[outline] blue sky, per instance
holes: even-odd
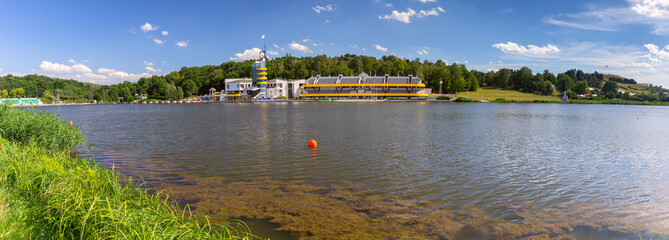
[[[102,84],[111,84],[123,81],[137,81],[140,77],[168,73],[184,66],[216,65],[229,61],[239,61],[257,56],[257,49],[262,47],[261,35],[265,35],[270,57],[321,55],[336,56],[348,53],[378,57],[392,54],[402,58],[436,60],[441,59],[450,63],[464,63],[469,68],[483,71],[528,66],[536,72],[548,69],[556,73],[573,68],[617,74],[658,85],[669,86],[669,0],[581,1],[375,0],[344,1],[338,0],[316,1],[31,1],[4,0],[0,4],[0,75],[40,74]]]

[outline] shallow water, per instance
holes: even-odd
[[[404,201],[429,202],[429,208],[438,211],[449,209],[451,213],[474,207],[480,214],[505,224],[521,224],[545,217],[546,213],[561,212],[560,218],[597,218],[603,228],[583,231],[578,224],[566,232],[575,238],[603,238],[636,236],[650,232],[669,234],[669,142],[669,108],[653,106],[525,104],[361,103],[246,103],[242,104],[108,105],[46,107],[41,109],[61,114],[61,118],[79,125],[93,148],[81,153],[126,175],[140,176],[151,184],[169,186],[185,200],[217,214],[216,206],[223,206],[216,199],[227,193],[215,190],[234,183],[252,182],[262,178],[266,185],[303,184],[312,190],[334,184],[343,188],[365,189],[351,194],[371,202],[361,207],[355,204],[347,206],[359,212],[376,203],[380,205]],[[461,237],[469,232],[480,238],[498,238],[499,234],[463,230]],[[410,212],[419,218],[431,213],[417,208]],[[306,148],[309,138],[318,140],[318,149]],[[351,200],[320,194],[316,195],[341,201]],[[307,231],[298,236],[313,236],[315,232]]]

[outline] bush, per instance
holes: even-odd
[[[473,100],[473,99],[463,97],[459,97],[455,99],[455,102],[478,102],[477,100]]]
[[[45,104],[51,104],[52,102],[53,101],[49,98],[40,98],[40,101]]]
[[[0,107],[0,137],[22,144],[32,144],[54,150],[70,150],[85,143],[85,139],[77,126],[69,126],[65,124],[57,117],[47,112],[30,109],[8,107],[4,105]]]
[[[504,98],[498,98],[496,99],[491,102],[506,103],[513,103],[518,101],[512,100],[508,100]]]
[[[446,95],[439,95],[441,96],[437,96],[436,100],[451,100],[451,97]]]

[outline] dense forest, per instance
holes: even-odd
[[[669,101],[666,94],[667,90],[657,86],[649,86],[650,93],[632,97],[629,93],[619,93],[617,83],[626,84],[636,84],[636,80],[613,76],[607,77],[600,72],[588,73],[574,69],[556,75],[547,70],[536,73],[526,67],[516,70],[506,68],[485,73],[475,70],[469,70],[465,65],[453,63],[449,65],[439,59],[437,62],[403,59],[392,56],[384,56],[380,58],[347,54],[339,57],[328,57],[324,55],[297,58],[289,55],[268,61],[269,78],[296,79],[304,79],[314,76],[357,75],[363,72],[372,75],[412,75],[420,77],[426,85],[436,93],[441,89],[443,93],[453,93],[465,91],[475,91],[480,87],[493,87],[516,90],[539,95],[551,95],[566,92],[573,98],[598,93],[597,98],[620,98],[628,100]],[[199,67],[185,67],[165,75],[156,75],[133,82],[126,81],[115,85],[98,85],[37,75],[30,75],[19,77],[8,75],[0,78],[0,97],[38,97],[54,99],[58,96],[62,99],[74,101],[118,101],[120,96],[125,101],[132,101],[135,94],[148,94],[149,97],[159,99],[178,99],[200,94],[206,94],[210,88],[224,90],[224,79],[229,78],[250,78],[253,60],[239,62],[226,62],[219,65],[210,65]]]

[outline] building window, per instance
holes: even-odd
[[[279,88],[282,88],[282,83],[279,83]]]

